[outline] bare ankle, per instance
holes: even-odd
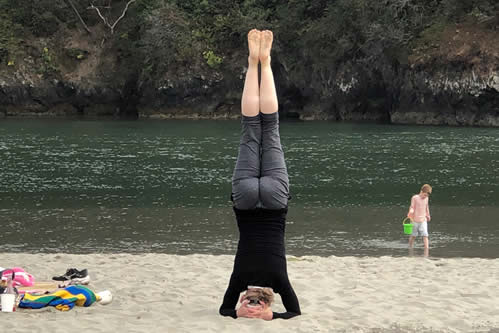
[[[271,57],[269,56],[265,58],[260,58],[260,63],[263,69],[264,66],[265,67],[270,67],[271,61]]]
[[[258,66],[259,60],[260,59],[249,56],[248,59],[248,64],[251,66]]]

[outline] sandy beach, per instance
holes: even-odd
[[[95,291],[111,290],[115,298],[110,305],[95,304],[87,308],[76,307],[68,312],[61,312],[52,307],[39,310],[19,309],[14,313],[0,313],[0,327],[7,332],[60,332],[64,331],[97,332],[151,332],[423,332],[499,332],[499,259],[428,259],[416,257],[288,257],[288,267],[290,279],[299,298],[303,315],[289,320],[274,320],[270,322],[241,318],[236,320],[218,315],[218,311],[232,268],[233,256],[145,254],[141,255],[119,254],[90,254],[84,255],[3,253],[0,257],[0,267],[21,266],[39,281],[47,281],[71,267],[87,268],[92,280],[89,286]],[[284,310],[277,296],[273,310]]]

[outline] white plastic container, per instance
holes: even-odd
[[[0,295],[1,305],[1,311],[4,312],[13,312],[15,304],[16,296],[15,294],[7,294],[5,293]]]

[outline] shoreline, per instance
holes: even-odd
[[[404,259],[404,258],[417,260],[422,259],[433,261],[444,260],[481,260],[490,261],[499,260],[499,256],[444,256],[432,255],[432,247],[428,256],[425,256],[423,245],[415,246],[412,250],[405,249],[403,253],[392,253],[388,254],[384,253],[374,254],[354,254],[350,253],[344,254],[298,254],[288,251],[286,255],[289,261],[297,261],[306,260],[303,258],[337,258],[335,259],[349,258],[355,260],[369,259],[376,260],[383,258],[390,258],[395,260]],[[180,252],[176,253],[170,252],[154,252],[146,250],[139,250],[132,252],[126,252],[122,249],[118,249],[81,252],[68,252],[58,253],[55,251],[50,251],[40,252],[32,249],[23,251],[15,251],[9,252],[10,248],[0,247],[0,255],[7,253],[10,255],[46,255],[50,256],[54,255],[81,256],[100,256],[98,255],[109,256],[119,255],[136,256],[151,255],[166,256],[189,257],[196,256],[219,257],[227,256],[228,257],[235,256],[237,248],[230,251],[216,253],[202,252]],[[0,258],[0,267],[4,267],[2,264]]]
[[[122,118],[114,116],[102,116],[76,115],[72,116],[64,115],[30,115],[4,116],[0,114],[0,121],[5,120],[43,120],[66,121],[70,120],[87,121],[114,121],[118,122],[123,121],[146,121],[157,122],[173,120],[174,121],[238,121],[241,117],[232,115],[228,116],[179,116],[163,114],[159,114],[151,116],[140,116],[137,118],[126,117]],[[460,128],[475,128],[492,129],[499,128],[499,125],[484,125],[472,124],[474,125],[464,124],[429,123],[405,122],[396,122],[373,120],[341,120],[331,119],[311,118],[281,117],[280,122],[301,122],[308,123],[319,122],[330,123],[353,124],[363,124],[399,126],[437,127]]]
[[[120,117],[116,115],[108,114],[73,114],[45,112],[42,113],[34,112],[15,114],[0,113],[0,120],[18,120],[22,119],[39,120],[81,120],[96,121],[100,120],[105,121],[134,121],[147,120],[154,121],[177,120],[214,120],[231,121],[240,119],[240,113],[223,113],[219,114],[213,113],[207,113],[205,114],[196,112],[188,113],[146,113],[148,114],[139,113],[136,117],[126,116]],[[458,128],[468,127],[473,128],[499,128],[499,119],[495,119],[479,123],[462,123],[454,122],[426,121],[419,119],[412,119],[412,117],[405,118],[398,116],[393,119],[356,119],[355,117],[351,119],[338,119],[332,115],[323,114],[315,115],[289,116],[284,113],[280,117],[281,121],[292,122],[323,122],[340,123],[363,124],[379,124],[409,126],[456,127]]]
[[[88,308],[76,307],[68,312],[60,312],[54,308],[44,308],[40,310],[19,309],[13,314],[0,313],[0,320],[4,329],[39,331],[56,330],[63,325],[70,329],[103,332],[124,328],[128,332],[146,332],[159,327],[166,332],[252,332],[256,331],[326,332],[486,332],[499,327],[499,291],[496,287],[499,259],[459,258],[444,259],[415,257],[348,257],[288,256],[288,271],[290,280],[300,301],[302,316],[287,320],[264,321],[223,317],[217,313],[232,270],[234,255],[208,255],[130,254],[113,253],[103,254],[51,254],[1,253],[0,262],[1,267],[22,267],[39,281],[48,281],[54,275],[63,274],[67,268],[88,269],[91,280],[89,287],[95,291],[110,290],[114,297],[113,303],[105,306],[96,303]],[[277,294],[274,310],[282,311],[283,307]]]

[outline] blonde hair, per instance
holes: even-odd
[[[431,194],[432,190],[432,187],[428,184],[424,184],[421,188],[421,192]]]
[[[262,287],[264,288],[252,288],[247,290],[245,294],[245,298],[248,299],[257,299],[258,301],[262,301],[268,305],[272,304],[274,300],[274,294],[272,289],[267,287]]]

